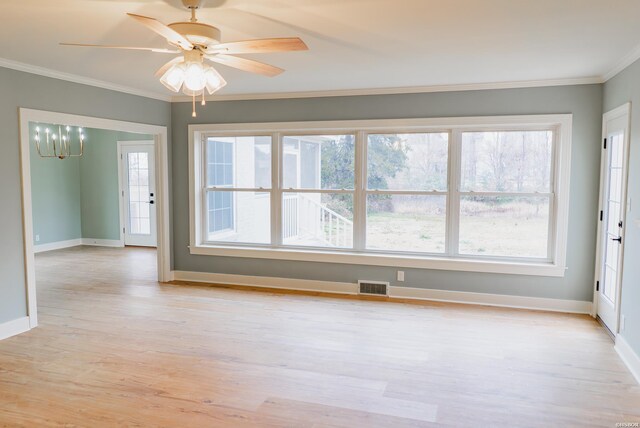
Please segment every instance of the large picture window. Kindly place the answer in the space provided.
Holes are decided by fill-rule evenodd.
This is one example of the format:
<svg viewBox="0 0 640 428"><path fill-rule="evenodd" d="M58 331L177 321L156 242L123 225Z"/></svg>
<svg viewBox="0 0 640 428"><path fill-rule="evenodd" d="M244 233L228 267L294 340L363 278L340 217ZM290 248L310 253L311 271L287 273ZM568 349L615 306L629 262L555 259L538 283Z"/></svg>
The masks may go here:
<svg viewBox="0 0 640 428"><path fill-rule="evenodd" d="M571 120L570 115L477 118L230 125L191 125L192 207L192 253L434 268L562 276L565 257Z"/></svg>

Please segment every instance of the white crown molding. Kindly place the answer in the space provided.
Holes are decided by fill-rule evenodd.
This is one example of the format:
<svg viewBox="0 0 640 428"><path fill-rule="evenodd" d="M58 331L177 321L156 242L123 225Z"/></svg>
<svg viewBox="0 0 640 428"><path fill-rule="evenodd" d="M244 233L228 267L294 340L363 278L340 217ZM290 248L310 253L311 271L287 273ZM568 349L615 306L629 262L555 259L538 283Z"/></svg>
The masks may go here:
<svg viewBox="0 0 640 428"><path fill-rule="evenodd" d="M333 90L289 92L257 93L218 95L209 96L205 99L210 102L220 101L262 100L331 97L379 95L390 95L424 93L509 89L596 84L602 84L613 77L640 58L640 45L638 45L613 68L603 76L598 76L575 78L485 83L422 86ZM0 67L57 79L101 88L138 96L170 102L191 102L191 97L183 96L173 96L129 87L117 84L32 65L0 57Z"/></svg>
<svg viewBox="0 0 640 428"><path fill-rule="evenodd" d="M603 75L603 81L605 82L609 80L625 69L639 59L640 59L640 44L633 49L616 64L610 71Z"/></svg>
<svg viewBox="0 0 640 428"><path fill-rule="evenodd" d="M342 90L332 90L297 92L261 93L218 95L207 96L206 101L230 101L253 100L306 98L353 96L409 94L443 92L470 91L500 89L512 89L557 86L599 84L604 82L603 77L587 77L581 78L505 82L468 84L440 85L426 86L400 87ZM191 102L191 97L183 96L173 96L171 102Z"/></svg>
<svg viewBox="0 0 640 428"><path fill-rule="evenodd" d="M28 73L86 85L138 96L170 102L172 100L171 96L137 89L124 86L99 80L53 70L46 68L19 62L3 58L0 58L0 67L11 69Z"/></svg>

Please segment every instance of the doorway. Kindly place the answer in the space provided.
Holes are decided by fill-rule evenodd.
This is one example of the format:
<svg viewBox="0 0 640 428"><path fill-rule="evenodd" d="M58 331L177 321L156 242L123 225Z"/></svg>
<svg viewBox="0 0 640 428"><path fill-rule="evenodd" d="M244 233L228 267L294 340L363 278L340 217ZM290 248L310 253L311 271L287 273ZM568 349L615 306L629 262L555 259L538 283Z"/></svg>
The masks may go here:
<svg viewBox="0 0 640 428"><path fill-rule="evenodd" d="M64 124L73 127L90 128L146 135L154 140L155 172L154 205L156 206L157 222L157 251L155 251L157 259L157 281L164 282L170 280L169 209L168 145L167 134L168 127L70 114L20 108L19 112L20 130L20 149L23 213L23 240L25 263L25 275L27 287L27 309L30 329L38 326L38 319L35 270L35 251L34 246L32 192L30 154L32 143L29 127L29 123L49 123Z"/></svg>
<svg viewBox="0 0 640 428"><path fill-rule="evenodd" d="M630 103L606 113L603 117L603 140L601 162L600 205L598 233L598 247L596 263L596 289L595 293L596 315L614 336L618 333L621 289L626 205L627 173L629 141Z"/></svg>
<svg viewBox="0 0 640 428"><path fill-rule="evenodd" d="M157 247L157 220L155 200L156 195L155 182L155 150L153 141L146 141L124 142L118 141L118 163L120 182L120 206L123 241L125 246L136 246Z"/></svg>

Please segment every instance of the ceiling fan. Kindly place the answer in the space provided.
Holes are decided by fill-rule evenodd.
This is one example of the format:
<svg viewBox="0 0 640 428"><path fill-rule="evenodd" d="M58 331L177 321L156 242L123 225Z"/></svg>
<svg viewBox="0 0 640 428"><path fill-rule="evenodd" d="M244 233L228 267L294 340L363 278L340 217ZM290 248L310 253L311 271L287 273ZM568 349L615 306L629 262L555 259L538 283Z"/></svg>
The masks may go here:
<svg viewBox="0 0 640 428"><path fill-rule="evenodd" d="M266 53L308 50L306 45L299 37L260 39L225 43L221 43L221 31L214 26L198 22L196 12L203 0L181 0L184 6L192 12L189 22L177 22L166 25L150 17L127 13L130 17L166 39L173 49L68 43L59 43L66 46L73 46L148 51L158 53L181 54L160 68L155 74L163 85L174 92L182 92L192 97L193 103L193 117L195 117L195 98L202 95L202 105L205 104L205 91L212 94L226 85L226 81L206 60L249 72L272 77L282 73L283 69L253 60L236 56L242 54Z"/></svg>

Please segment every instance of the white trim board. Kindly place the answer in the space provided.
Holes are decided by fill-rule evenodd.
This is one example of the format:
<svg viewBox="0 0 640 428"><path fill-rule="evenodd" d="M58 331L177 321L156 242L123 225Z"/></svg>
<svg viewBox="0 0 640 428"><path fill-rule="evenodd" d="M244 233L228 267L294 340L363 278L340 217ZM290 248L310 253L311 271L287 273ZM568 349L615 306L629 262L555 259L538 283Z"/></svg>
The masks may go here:
<svg viewBox="0 0 640 428"><path fill-rule="evenodd" d="M120 240L101 239L89 238L82 238L81 245L91 246L114 247L124 247L124 242Z"/></svg>
<svg viewBox="0 0 640 428"><path fill-rule="evenodd" d="M2 340L25 332L31 329L29 317L23 317L17 319L0 324L0 340Z"/></svg>
<svg viewBox="0 0 640 428"><path fill-rule="evenodd" d="M542 80L484 83L401 87L371 88L336 90L305 91L295 92L251 93L244 94L212 95L205 97L206 101L231 101L256 100L307 98L336 97L382 95L416 94L421 93L454 92L505 89L516 89L544 87L600 84L606 81L601 76L594 77ZM179 95L171 97L171 102L192 102L190 97Z"/></svg>
<svg viewBox="0 0 640 428"><path fill-rule="evenodd" d="M499 89L512 89L541 87L598 84L604 83L609 75L617 69L619 65L604 76L597 76L559 79L549 79L522 81L511 81L464 84L436 85L404 87L369 88L355 89L288 92L258 93L218 95L207 96L206 101L225 101L304 98L379 95L387 95L421 93L467 91ZM0 67L91 86L168 102L191 102L191 98L184 96L176 96L137 89L121 85L32 65L0 57ZM627 63L627 58L619 64ZM612 76L618 73L619 69Z"/></svg>
<svg viewBox="0 0 640 428"><path fill-rule="evenodd" d="M83 238L79 238L75 239L68 240L55 242L43 244L38 244L34 246L34 252L37 253L56 250L78 246L83 244Z"/></svg>
<svg viewBox="0 0 640 428"><path fill-rule="evenodd" d="M34 245L34 252L37 253L56 250L85 245L86 246L120 247L124 247L124 243L119 240L96 239L92 238L79 238L70 240L55 242L44 244Z"/></svg>
<svg viewBox="0 0 640 428"><path fill-rule="evenodd" d="M592 303L587 301L579 301L519 296L478 293L390 286L388 297L400 299L409 299L502 307L569 313L590 314ZM358 295L358 284L352 283L284 278L183 271L172 271L172 277L174 281L196 282L201 283L292 290L354 295Z"/></svg>
<svg viewBox="0 0 640 428"><path fill-rule="evenodd" d="M634 352L634 351L628 343L622 336L618 334L615 341L615 348L614 348L622 360L628 368L639 384L640 384L640 356Z"/></svg>
<svg viewBox="0 0 640 428"><path fill-rule="evenodd" d="M104 81L68 73L58 71L47 68L32 65L3 58L0 58L0 67L42 76L70 82L91 86L114 91L158 100L170 102L171 96L153 92L141 90L134 88Z"/></svg>

